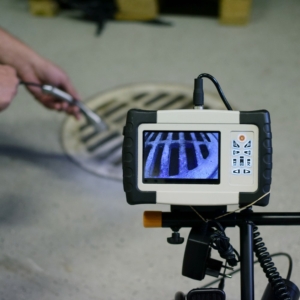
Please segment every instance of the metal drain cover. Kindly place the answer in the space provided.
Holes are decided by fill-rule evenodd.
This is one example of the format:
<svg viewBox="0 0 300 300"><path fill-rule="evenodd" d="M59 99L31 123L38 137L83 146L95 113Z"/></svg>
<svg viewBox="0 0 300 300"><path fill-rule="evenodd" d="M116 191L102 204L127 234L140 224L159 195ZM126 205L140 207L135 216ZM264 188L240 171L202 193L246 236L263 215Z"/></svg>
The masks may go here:
<svg viewBox="0 0 300 300"><path fill-rule="evenodd" d="M218 133L194 132L166 132L152 131L150 132L144 132L145 149L144 152L145 165L144 174L146 183L148 178L170 178L174 179L179 178L195 178L195 174L197 174L198 178L209 179L218 179L218 150L219 138ZM179 159L183 157L187 159Z"/></svg>
<svg viewBox="0 0 300 300"><path fill-rule="evenodd" d="M127 111L132 108L151 110L174 109L189 109L193 108L192 101L193 88L189 86L168 84L136 84L115 89L95 96L87 102L87 106L100 115L104 122L107 124L108 128L105 132L97 133L92 126L88 125L83 117L80 121L76 121L72 116L67 118L62 130L62 144L65 151L71 159L84 169L97 175L122 180L122 145L123 139L122 132L126 119ZM213 94L205 93L205 98L206 108L211 109L224 109L224 105L217 94Z"/></svg>

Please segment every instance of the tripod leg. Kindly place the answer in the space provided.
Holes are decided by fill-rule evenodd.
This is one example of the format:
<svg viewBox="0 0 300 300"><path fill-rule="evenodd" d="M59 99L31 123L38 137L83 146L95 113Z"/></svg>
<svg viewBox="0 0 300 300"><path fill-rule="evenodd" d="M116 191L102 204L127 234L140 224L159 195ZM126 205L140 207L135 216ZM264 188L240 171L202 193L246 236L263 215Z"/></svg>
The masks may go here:
<svg viewBox="0 0 300 300"><path fill-rule="evenodd" d="M240 251L241 263L240 261L241 267L241 300L254 300L254 283L253 260L253 228L252 224L246 221L240 225Z"/></svg>

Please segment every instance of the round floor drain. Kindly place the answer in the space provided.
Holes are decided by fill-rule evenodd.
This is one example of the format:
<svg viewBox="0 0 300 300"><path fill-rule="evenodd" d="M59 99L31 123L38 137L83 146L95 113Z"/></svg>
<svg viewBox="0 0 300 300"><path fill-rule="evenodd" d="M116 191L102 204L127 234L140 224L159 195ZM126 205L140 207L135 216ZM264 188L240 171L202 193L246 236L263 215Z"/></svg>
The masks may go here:
<svg viewBox="0 0 300 300"><path fill-rule="evenodd" d="M126 119L127 111L132 108L151 110L188 109L192 109L192 97L193 89L191 86L167 84L136 84L115 89L95 96L86 103L88 107L97 113L107 125L108 129L106 131L99 133L82 118L79 122L72 117L68 117L65 122L62 131L62 144L65 151L71 159L84 169L97 175L122 180L122 145L123 139L122 132ZM205 108L210 109L225 109L224 105L217 94L205 93Z"/></svg>

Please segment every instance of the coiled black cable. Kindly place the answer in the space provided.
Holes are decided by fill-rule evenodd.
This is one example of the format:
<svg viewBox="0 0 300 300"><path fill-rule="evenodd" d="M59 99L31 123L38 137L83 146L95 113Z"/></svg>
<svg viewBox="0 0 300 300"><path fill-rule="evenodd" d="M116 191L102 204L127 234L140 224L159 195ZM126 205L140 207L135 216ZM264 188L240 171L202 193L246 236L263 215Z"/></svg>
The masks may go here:
<svg viewBox="0 0 300 300"><path fill-rule="evenodd" d="M253 223L253 248L257 258L273 289L276 297L281 300L291 300L289 293L283 280L276 268L269 253L268 253L262 238L260 236L260 232L258 232L258 227Z"/></svg>

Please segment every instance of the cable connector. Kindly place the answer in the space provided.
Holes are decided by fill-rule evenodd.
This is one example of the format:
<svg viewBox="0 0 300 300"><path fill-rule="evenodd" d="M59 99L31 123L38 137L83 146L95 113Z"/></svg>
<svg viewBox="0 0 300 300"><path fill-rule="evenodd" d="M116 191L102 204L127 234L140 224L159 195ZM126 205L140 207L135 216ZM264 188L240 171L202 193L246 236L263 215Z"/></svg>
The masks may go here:
<svg viewBox="0 0 300 300"><path fill-rule="evenodd" d="M194 109L203 109L204 105L204 101L203 82L203 77L207 78L211 80L215 86L224 104L228 110L232 110L232 109L222 90L220 85L216 79L211 75L206 73L202 73L195 79L194 88L193 101L194 105Z"/></svg>
<svg viewBox="0 0 300 300"><path fill-rule="evenodd" d="M201 78L196 78L194 81L194 88L193 99L194 109L203 109L204 105L204 98L203 83L203 79Z"/></svg>

